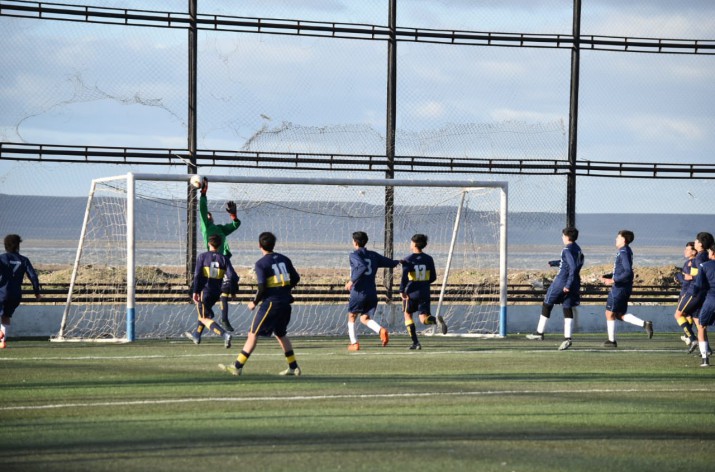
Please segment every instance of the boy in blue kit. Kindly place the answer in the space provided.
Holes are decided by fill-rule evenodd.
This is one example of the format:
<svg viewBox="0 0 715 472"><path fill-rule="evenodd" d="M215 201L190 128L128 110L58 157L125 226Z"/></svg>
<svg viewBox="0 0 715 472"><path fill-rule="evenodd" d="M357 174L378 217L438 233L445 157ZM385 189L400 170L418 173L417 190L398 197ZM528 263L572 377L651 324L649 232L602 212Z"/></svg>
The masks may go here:
<svg viewBox="0 0 715 472"><path fill-rule="evenodd" d="M8 234L4 239L5 253L0 256L0 349L6 348L7 336L13 314L22 301L22 293L21 288L23 280L26 274L31 282L36 299L41 299L41 288L37 274L29 259L19 253L22 240L18 234Z"/></svg>
<svg viewBox="0 0 715 472"><path fill-rule="evenodd" d="M690 286L693 282L694 278L692 274L694 269L697 271L697 266L694 266L697 251L695 248L695 243L692 241L686 243L684 250L684 256L686 260L682 268L680 273L676 274L675 278L681 285L681 289L676 310L674 316L677 323L683 330L685 334L682 338L690 347L694 345L693 350L697 345L697 336L692 330L694 322L692 317L683 315L682 310L683 306L687 303Z"/></svg>
<svg viewBox="0 0 715 472"><path fill-rule="evenodd" d="M687 318L690 317L698 328L698 333L700 330L699 313L705 297L705 291L696 291L694 283L690 285L679 306L682 315ZM691 276L695 279L698 275L700 266L709 260L708 251L707 249L715 244L715 240L710 232L699 232L694 241L694 247L697 252L691 271ZM688 353L692 353L699 345L699 341L696 343L691 341Z"/></svg>
<svg viewBox="0 0 715 472"><path fill-rule="evenodd" d="M211 212L208 211L207 195L208 183L208 179L204 177L200 191L199 205L200 221L200 227L204 242L209 250L209 237L213 235L217 235L221 237L223 242L218 249L218 252L230 259L232 256L227 240L227 236L234 232L241 225L241 221L237 217L237 208L235 202L229 200L226 204L226 210L229 214L231 219L230 223L220 225L215 223ZM231 296L235 296L238 289L239 276L234 272L234 278L225 278L222 283L220 296L221 324L226 331L232 332L233 328L228 317L228 301Z"/></svg>
<svg viewBox="0 0 715 472"><path fill-rule="evenodd" d="M709 367L709 355L710 351L707 332L707 327L715 323L715 244L711 244L707 249L709 260L699 265L698 272L694 282L694 293L704 298L704 300L699 312L698 323L698 344L702 359L701 367Z"/></svg>
<svg viewBox="0 0 715 472"><path fill-rule="evenodd" d="M379 334L383 347L389 343L389 336L387 330L371 319L378 304L378 298L375 280L378 268L392 268L398 265L400 261L390 259L373 251L364 248L368 241L368 236L365 232L357 231L352 234L354 251L349 256L351 271L350 279L345 285L346 290L350 291L348 322L348 331L350 340L349 351L358 351L360 347L355 328L355 321L360 315L360 322Z"/></svg>
<svg viewBox="0 0 715 472"><path fill-rule="evenodd" d="M276 236L269 232L259 234L259 247L263 255L255 264L255 270L258 288L254 299L248 303L248 307L252 312L260 302L260 307L253 319L245 344L233 365L219 364L219 368L235 375L241 375L244 366L256 346L258 336L270 337L274 333L284 353L289 366L278 375L301 376L301 370L296 361L291 341L287 336L287 328L290 321L293 301L292 290L300 281L300 277L289 258L274 251Z"/></svg>
<svg viewBox="0 0 715 472"><path fill-rule="evenodd" d="M634 276L633 267L633 254L629 245L634 239L634 232L627 230L620 230L616 237L616 245L618 252L615 259L613 273L601 277L601 282L612 287L608 295L605 314L607 326L608 340L603 343L603 347L616 348L617 344L615 337L615 321L620 320L634 325L643 327L651 339L653 335L652 321L645 321L627 312L628 303L632 290Z"/></svg>
<svg viewBox="0 0 715 472"><path fill-rule="evenodd" d="M206 328L223 337L226 349L231 347L231 335L224 330L220 325L213 320L214 316L212 308L221 296L221 287L225 276L234 278L235 272L229 258L220 253L219 249L223 243L223 238L218 235L211 235L208 240L210 250L199 255L197 259L192 289L193 293L193 299L196 304L198 315L198 324L193 332L185 332L184 335L196 344L200 344L202 332Z"/></svg>
<svg viewBox="0 0 715 472"><path fill-rule="evenodd" d="M564 340L558 350L567 350L572 344L573 308L580 305L580 271L584 263L584 256L579 245L575 243L579 234L578 230L572 226L562 229L562 240L565 246L562 250L560 260L558 264L559 270L548 290L542 305L542 309L537 328L535 333L527 335L528 340L543 340L545 329L554 305L562 304L564 320Z"/></svg>
<svg viewBox="0 0 715 472"><path fill-rule="evenodd" d="M446 334L447 326L441 316L437 318L431 314L431 305L430 287L437 277L433 258L422 251L427 246L428 238L425 234L415 234L411 239L411 254L402 261L402 276L399 290L403 301L405 325L412 341L411 350L422 350L417 336L413 316L415 312L419 312L419 320L426 325L439 324L442 333Z"/></svg>

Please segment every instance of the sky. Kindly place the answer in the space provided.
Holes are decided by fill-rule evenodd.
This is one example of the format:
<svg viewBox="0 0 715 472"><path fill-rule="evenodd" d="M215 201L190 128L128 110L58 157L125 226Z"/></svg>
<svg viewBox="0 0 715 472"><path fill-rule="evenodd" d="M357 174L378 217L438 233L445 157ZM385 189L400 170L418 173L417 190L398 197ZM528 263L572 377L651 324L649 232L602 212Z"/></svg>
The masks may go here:
<svg viewBox="0 0 715 472"><path fill-rule="evenodd" d="M48 144L186 148L186 36L185 30L97 25L0 16L0 111L0 141ZM383 153L385 129L386 48L385 42L202 31L199 35L199 148L234 150L288 150L298 152ZM400 42L398 46L397 125L397 154L512 159L567 159L569 112L570 50L437 45ZM578 154L581 160L618 162L715 163L715 56L582 51L581 66ZM398 3L398 25L404 27L540 34L571 34L571 0L403 0ZM586 35L715 40L715 1L639 0L583 0L581 32ZM583 212L709 212L715 193L710 180L671 181L579 178L577 209ZM231 2L199 1L199 13L222 15L386 25L388 0L272 0ZM127 167L34 164L0 161L2 193L85 196L91 178L126 173ZM559 209L565 203L565 178L501 176L510 180L514 209ZM142 1L100 0L79 3L104 7L185 12L186 1ZM185 165L178 159L174 168L140 168L140 172L185 172Z"/></svg>

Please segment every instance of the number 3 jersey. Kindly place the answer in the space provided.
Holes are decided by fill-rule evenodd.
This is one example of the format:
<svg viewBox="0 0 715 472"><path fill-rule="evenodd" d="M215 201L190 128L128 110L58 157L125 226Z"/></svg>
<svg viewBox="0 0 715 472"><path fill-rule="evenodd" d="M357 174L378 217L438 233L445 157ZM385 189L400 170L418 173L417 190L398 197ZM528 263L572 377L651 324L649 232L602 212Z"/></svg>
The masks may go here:
<svg viewBox="0 0 715 472"><path fill-rule="evenodd" d="M428 297L430 292L430 284L434 282L437 276L433 258L425 253L413 253L404 259L402 267L402 276L400 286L400 293L405 293L411 298L415 298Z"/></svg>
<svg viewBox="0 0 715 472"><path fill-rule="evenodd" d="M290 259L282 254L273 252L265 255L255 263L255 271L258 285L263 284L265 290L262 295L261 300L265 301L276 302L292 303L293 299L291 292L292 288L297 285L300 280L300 276L294 267Z"/></svg>

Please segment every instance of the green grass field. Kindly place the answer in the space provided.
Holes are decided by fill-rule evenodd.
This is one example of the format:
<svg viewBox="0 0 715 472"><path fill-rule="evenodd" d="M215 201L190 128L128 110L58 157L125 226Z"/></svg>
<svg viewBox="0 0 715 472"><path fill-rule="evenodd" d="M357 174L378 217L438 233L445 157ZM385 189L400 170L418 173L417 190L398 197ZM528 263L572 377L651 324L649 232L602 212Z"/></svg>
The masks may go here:
<svg viewBox="0 0 715 472"><path fill-rule="evenodd" d="M294 338L294 348L304 376L290 379L276 374L285 368L285 359L274 339L262 339L240 378L218 370L217 363L233 361L243 341L237 338L229 351L214 337L197 346L187 341L154 341L120 345L64 344L41 341L13 341L0 354L0 471L69 470L210 470L215 471L254 470L527 471L711 471L715 455L715 368L699 368L699 358L687 355L677 334L658 334L650 341L641 334L619 336L619 350L607 351L599 347L604 336L578 335L571 351L557 352L560 336L552 335L542 342L528 341L515 334L506 339L422 337L423 351L409 352L407 336L394 336L389 346L382 349L376 336L361 336L362 352L347 353L345 338Z"/></svg>

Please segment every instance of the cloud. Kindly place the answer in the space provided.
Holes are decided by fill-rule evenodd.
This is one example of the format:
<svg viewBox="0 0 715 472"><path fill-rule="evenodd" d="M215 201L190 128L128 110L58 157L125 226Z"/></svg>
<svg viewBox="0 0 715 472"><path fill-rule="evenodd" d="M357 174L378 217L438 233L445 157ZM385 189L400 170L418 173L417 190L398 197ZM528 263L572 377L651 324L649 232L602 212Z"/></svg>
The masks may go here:
<svg viewBox="0 0 715 472"><path fill-rule="evenodd" d="M706 131L695 121L655 115L638 115L624 122L623 126L638 134L645 139L661 141L670 139L675 140L702 140L706 135Z"/></svg>
<svg viewBox="0 0 715 472"><path fill-rule="evenodd" d="M564 117L558 114L537 112L535 111L510 109L506 108L496 108L490 112L490 116L495 122L510 121L518 121L532 123L552 123L563 119Z"/></svg>
<svg viewBox="0 0 715 472"><path fill-rule="evenodd" d="M435 101L427 101L429 102L424 102L416 106L414 113L417 116L421 118L441 118L445 113L445 107L442 103Z"/></svg>

